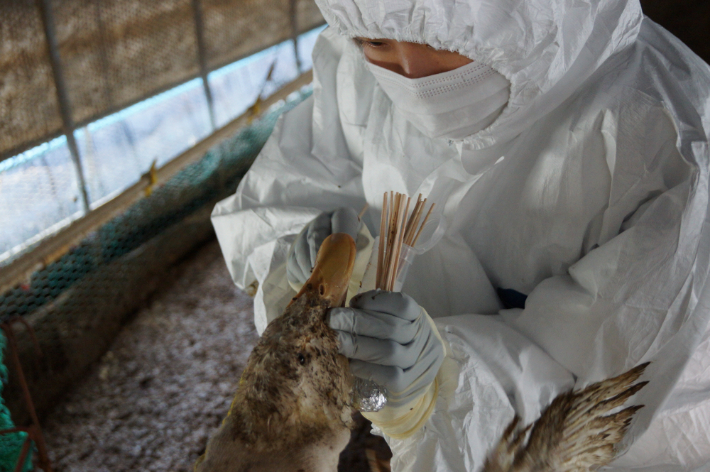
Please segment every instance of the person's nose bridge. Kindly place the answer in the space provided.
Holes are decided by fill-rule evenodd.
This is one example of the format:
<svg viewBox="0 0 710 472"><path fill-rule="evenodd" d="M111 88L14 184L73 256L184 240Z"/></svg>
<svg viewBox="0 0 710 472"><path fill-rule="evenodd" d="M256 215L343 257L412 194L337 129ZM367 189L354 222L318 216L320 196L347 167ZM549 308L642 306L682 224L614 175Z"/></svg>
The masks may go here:
<svg viewBox="0 0 710 472"><path fill-rule="evenodd" d="M425 56L425 52L419 45L410 43L400 42L397 48L397 57L399 65L408 78L420 78L428 75L427 71L422 66L426 64Z"/></svg>

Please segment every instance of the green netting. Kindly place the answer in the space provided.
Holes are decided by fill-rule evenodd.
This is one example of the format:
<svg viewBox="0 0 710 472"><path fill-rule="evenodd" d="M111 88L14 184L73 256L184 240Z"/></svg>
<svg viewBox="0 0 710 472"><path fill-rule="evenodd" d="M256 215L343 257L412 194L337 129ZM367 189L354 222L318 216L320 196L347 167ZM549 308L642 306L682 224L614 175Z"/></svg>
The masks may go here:
<svg viewBox="0 0 710 472"><path fill-rule="evenodd" d="M21 432L0 435L0 472L10 472L15 470L16 464L26 437L27 433ZM0 329L0 394L8 381L8 372L7 368L4 364L4 354L6 346L6 338ZM0 397L0 430L12 429L15 426L10 417L10 412ZM32 464L32 450L30 450L22 470L24 472L31 470Z"/></svg>

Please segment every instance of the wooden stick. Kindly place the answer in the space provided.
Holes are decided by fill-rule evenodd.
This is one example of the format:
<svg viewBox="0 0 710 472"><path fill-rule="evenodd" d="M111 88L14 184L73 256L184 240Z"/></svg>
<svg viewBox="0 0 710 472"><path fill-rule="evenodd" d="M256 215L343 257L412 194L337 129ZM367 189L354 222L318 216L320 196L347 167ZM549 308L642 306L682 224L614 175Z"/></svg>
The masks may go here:
<svg viewBox="0 0 710 472"><path fill-rule="evenodd" d="M421 200L421 194L419 194L418 200L412 215L410 219L411 224L407 231L407 236L405 240L405 244L412 246L413 240L421 217L421 213L427 199Z"/></svg>
<svg viewBox="0 0 710 472"><path fill-rule="evenodd" d="M417 200L415 204L414 208L410 217L408 218L405 230L405 245L411 232L411 228L412 228L415 222L415 216L417 212L420 203L421 195L420 193Z"/></svg>
<svg viewBox="0 0 710 472"><path fill-rule="evenodd" d="M436 204L432 204L430 207L428 212L422 224L419 229L413 243L414 246L416 244L421 233L428 220L435 205Z"/></svg>
<svg viewBox="0 0 710 472"><path fill-rule="evenodd" d="M360 213L358 215L358 219L360 219L361 220L365 213L368 209L369 208L369 204L366 202Z"/></svg>
<svg viewBox="0 0 710 472"><path fill-rule="evenodd" d="M400 231L402 234L402 238L401 236L402 242L404 239L405 234L406 236L406 227L409 221L408 215L410 203L411 203L411 198L407 196L406 199L406 205L403 213L402 224L400 227Z"/></svg>
<svg viewBox="0 0 710 472"><path fill-rule="evenodd" d="M393 278L396 271L397 261L396 256L399 239L400 229L402 217L402 211L403 195L398 193L396 195L396 206L397 212L394 219L392 231L392 239L391 250L389 256L389 264L388 277L386 281L387 290L391 291L393 286Z"/></svg>
<svg viewBox="0 0 710 472"><path fill-rule="evenodd" d="M387 228L387 243L385 251L385 255L383 276L380 289L387 290L389 277L391 270L391 254L393 249L394 239L393 231L395 230L395 220L397 212L397 197L391 195L392 198L390 202L391 206L390 216Z"/></svg>
<svg viewBox="0 0 710 472"><path fill-rule="evenodd" d="M394 237L393 232L395 229L395 220L397 213L396 198L392 191L390 191L389 208L390 206L389 219L387 229L387 241L384 264L382 284L379 288L386 289L387 282L391 268L391 255L394 242Z"/></svg>
<svg viewBox="0 0 710 472"><path fill-rule="evenodd" d="M383 196L383 204L381 217L380 232L380 238L378 250L377 270L376 275L376 287L379 288L381 284L382 276L383 263L384 253L384 248L386 237L384 229L387 218L388 207L387 204L387 192L385 192Z"/></svg>
<svg viewBox="0 0 710 472"><path fill-rule="evenodd" d="M417 231L417 230L421 225L422 216L424 212L425 206L427 202L427 199L425 198L420 206L419 211L417 215L417 223L415 227L411 236L411 239L410 246L414 246L414 241Z"/></svg>
<svg viewBox="0 0 710 472"><path fill-rule="evenodd" d="M399 274L402 265L400 260L403 254L403 244L414 247L433 210L434 204L430 206L422 223L420 224L427 200L420 193L410 215L409 211L412 201L411 197L403 194L390 191L383 194L383 206L380 224L380 244L378 248L376 282L376 287L383 290L392 291Z"/></svg>
<svg viewBox="0 0 710 472"><path fill-rule="evenodd" d="M402 229L406 212L402 212L398 221L397 226L398 233L395 242L393 254L393 268L391 274L389 285L389 290L392 291L398 274L399 265L399 259L400 257L404 232L400 229Z"/></svg>
<svg viewBox="0 0 710 472"><path fill-rule="evenodd" d="M407 196L405 209L403 215L403 223L405 223L406 225L408 218L408 214L411 201L411 198ZM401 228L404 229L404 228L405 227Z"/></svg>

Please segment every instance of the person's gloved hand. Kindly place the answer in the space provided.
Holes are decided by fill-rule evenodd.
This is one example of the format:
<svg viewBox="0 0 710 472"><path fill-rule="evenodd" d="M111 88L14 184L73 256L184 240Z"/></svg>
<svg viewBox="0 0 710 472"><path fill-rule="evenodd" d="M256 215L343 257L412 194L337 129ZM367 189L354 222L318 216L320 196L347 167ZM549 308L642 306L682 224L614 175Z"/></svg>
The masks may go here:
<svg viewBox="0 0 710 472"><path fill-rule="evenodd" d="M444 359L444 348L428 315L412 298L403 293L374 290L359 295L350 300L350 308L332 308L329 315L329 326L337 332L340 343L340 353L349 358L351 371L355 376L374 381L388 389L388 405L397 406L412 400L421 394L433 382Z"/></svg>
<svg viewBox="0 0 710 472"><path fill-rule="evenodd" d="M290 248L287 263L287 278L291 284L303 285L309 277L315 264L317 253L323 241L330 235L336 233L347 233L356 240L361 224L356 211L350 208L339 208L333 211L322 213L303 228Z"/></svg>

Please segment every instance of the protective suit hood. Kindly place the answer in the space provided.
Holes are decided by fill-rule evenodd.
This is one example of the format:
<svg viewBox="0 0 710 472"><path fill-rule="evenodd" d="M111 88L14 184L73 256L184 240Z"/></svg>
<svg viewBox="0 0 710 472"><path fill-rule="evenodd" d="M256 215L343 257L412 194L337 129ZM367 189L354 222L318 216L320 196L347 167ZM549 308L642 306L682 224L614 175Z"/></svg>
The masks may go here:
<svg viewBox="0 0 710 472"><path fill-rule="evenodd" d="M564 0L555 2L548 0L465 0L461 1L425 0L384 1L380 0L316 0L327 22L342 35L350 37L381 38L427 44L435 48L454 51L490 66L505 76L511 83L509 104L499 118L488 128L467 139L473 149L480 149L515 136L537 119L552 110L566 99L611 55L632 43L638 35L643 16L638 0Z"/></svg>

